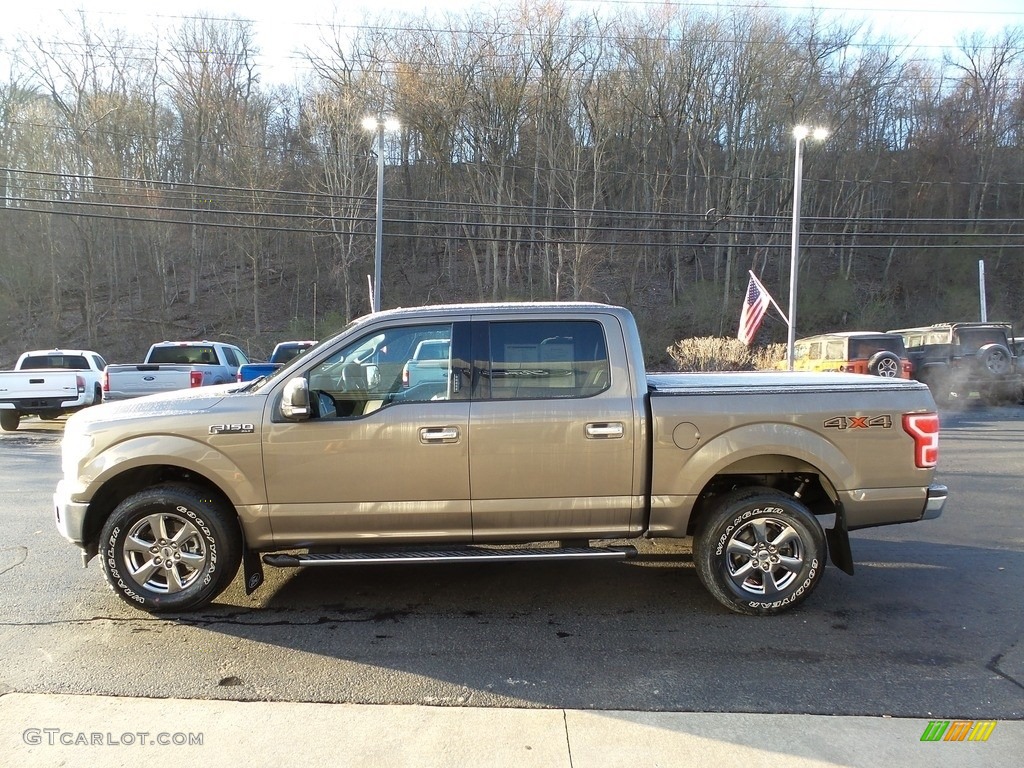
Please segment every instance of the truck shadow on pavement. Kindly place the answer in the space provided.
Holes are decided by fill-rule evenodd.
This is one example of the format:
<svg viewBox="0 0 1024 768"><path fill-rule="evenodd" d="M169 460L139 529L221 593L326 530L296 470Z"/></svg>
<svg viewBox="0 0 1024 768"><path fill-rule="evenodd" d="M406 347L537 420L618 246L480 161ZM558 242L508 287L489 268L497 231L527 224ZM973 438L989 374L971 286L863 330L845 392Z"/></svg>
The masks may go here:
<svg viewBox="0 0 1024 768"><path fill-rule="evenodd" d="M247 690L283 657L314 655L316 684L295 685L294 700L653 710L892 715L926 717L939 710L946 717L1020 717L1024 695L1024 655L1019 651L1024 619L1005 599L1024 589L1024 552L911 541L854 540L858 574L851 578L831 566L810 601L787 614L766 619L731 615L704 592L686 559L628 563L537 563L510 565L362 566L295 572L272 580L265 592L246 599L238 581L224 597L235 605L216 605L198 615L182 615L175 621L271 649L264 664L239 670L231 697L248 698Z"/></svg>

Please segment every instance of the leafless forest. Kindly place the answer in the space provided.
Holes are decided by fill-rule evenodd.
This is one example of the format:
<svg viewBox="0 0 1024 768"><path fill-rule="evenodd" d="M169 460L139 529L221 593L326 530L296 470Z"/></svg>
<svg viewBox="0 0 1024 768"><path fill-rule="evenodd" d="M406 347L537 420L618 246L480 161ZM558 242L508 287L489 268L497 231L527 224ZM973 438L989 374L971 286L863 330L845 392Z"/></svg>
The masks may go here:
<svg viewBox="0 0 1024 768"><path fill-rule="evenodd" d="M367 276L373 272L377 139L360 125L365 115L395 116L402 126L385 137L383 307L451 301L581 299L622 303L638 314L652 363L679 337L734 334L750 268L784 307L788 294L795 145L791 130L798 124L828 126L829 140L805 143L798 334L978 319L978 261L985 261L989 318L1024 322L1024 28L1012 28L995 37L963 32L957 48L929 56L858 28L761 9L626 5L616 16L579 13L557 3L529 2L511 12L399 18L352 27L322 26L323 46L295 55L299 76L285 86L261 70L251 21L182 17L171 31L140 37L75 16L40 39L1 41L16 57L0 86L0 362L32 346L78 345L127 362L157 339L200 336L237 340L257 358L282 337L322 336L369 309ZM760 342L784 341L786 328L778 318L763 325Z"/></svg>

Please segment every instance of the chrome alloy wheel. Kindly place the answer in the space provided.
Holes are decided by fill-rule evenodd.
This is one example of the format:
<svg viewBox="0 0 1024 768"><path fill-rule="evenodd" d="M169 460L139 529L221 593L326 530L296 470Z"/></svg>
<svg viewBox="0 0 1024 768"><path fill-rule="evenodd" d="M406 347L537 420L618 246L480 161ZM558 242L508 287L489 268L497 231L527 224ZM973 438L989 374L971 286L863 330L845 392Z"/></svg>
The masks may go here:
<svg viewBox="0 0 1024 768"><path fill-rule="evenodd" d="M895 378L899 376L900 370L900 365L898 360L888 357L879 360L877 367L877 375L882 377Z"/></svg>
<svg viewBox="0 0 1024 768"><path fill-rule="evenodd" d="M769 597L789 588L798 577L805 563L805 548L798 531L784 520L770 517L764 517L744 523L733 532L726 545L726 563L728 575L737 589L744 593Z"/></svg>
<svg viewBox="0 0 1024 768"><path fill-rule="evenodd" d="M180 515L169 513L158 513L141 518L131 527L125 539L123 550L124 564L133 580L138 584L156 593L173 594L189 588L203 573L209 555L203 537L193 523Z"/></svg>

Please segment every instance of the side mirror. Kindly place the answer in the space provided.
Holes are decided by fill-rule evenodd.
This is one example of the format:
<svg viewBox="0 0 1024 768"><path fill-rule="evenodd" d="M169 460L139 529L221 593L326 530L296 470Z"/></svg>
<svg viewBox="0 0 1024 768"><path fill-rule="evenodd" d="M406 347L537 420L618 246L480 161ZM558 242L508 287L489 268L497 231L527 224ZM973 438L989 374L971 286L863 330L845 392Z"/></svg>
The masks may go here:
<svg viewBox="0 0 1024 768"><path fill-rule="evenodd" d="M308 420L311 414L308 385L305 377L299 376L291 379L285 384L282 400L282 414L285 419L292 421L299 421Z"/></svg>

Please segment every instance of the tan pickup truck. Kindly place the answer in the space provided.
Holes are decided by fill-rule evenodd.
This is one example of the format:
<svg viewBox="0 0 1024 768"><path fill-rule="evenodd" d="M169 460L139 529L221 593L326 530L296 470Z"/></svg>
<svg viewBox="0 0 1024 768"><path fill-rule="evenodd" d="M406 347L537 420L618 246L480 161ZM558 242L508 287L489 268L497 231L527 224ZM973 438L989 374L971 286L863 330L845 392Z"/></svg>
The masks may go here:
<svg viewBox="0 0 1024 768"><path fill-rule="evenodd" d="M799 603L816 588L829 555L838 568L853 573L848 530L938 517L947 491L933 481L940 424L928 388L917 382L836 373L645 374L636 324L625 308L587 303L434 306L366 315L264 381L183 391L97 406L69 418L62 444L63 477L54 495L57 528L90 559L97 555L112 589L130 604L149 611L183 611L208 604L230 584L242 562L248 592L263 582L263 566L320 567L399 562L627 558L637 553L624 539L693 537L693 558L700 581L725 607L744 614L773 614ZM446 375L405 388L402 374L422 340L449 339Z"/></svg>

